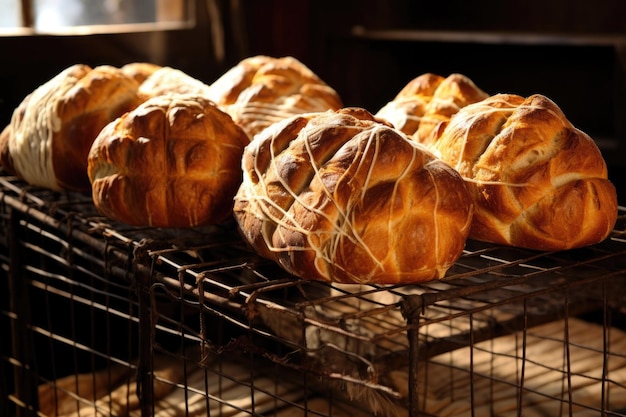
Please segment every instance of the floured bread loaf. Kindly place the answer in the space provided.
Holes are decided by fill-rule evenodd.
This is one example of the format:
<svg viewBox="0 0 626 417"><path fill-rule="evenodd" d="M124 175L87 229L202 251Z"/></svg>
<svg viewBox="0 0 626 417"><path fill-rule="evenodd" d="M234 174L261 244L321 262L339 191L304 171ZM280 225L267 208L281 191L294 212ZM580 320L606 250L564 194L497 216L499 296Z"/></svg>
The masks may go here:
<svg viewBox="0 0 626 417"><path fill-rule="evenodd" d="M337 92L323 81L312 71L302 63L293 57L285 57L277 58L261 55L244 59L211 84L209 97L240 124L251 138L269 125L293 115L311 112L322 112L328 110L336 110L342 107L342 102Z"/></svg>
<svg viewBox="0 0 626 417"><path fill-rule="evenodd" d="M288 271L303 278L350 283L408 283L441 278L462 253L471 222L473 207L464 183L458 173L405 135L361 109L352 108L295 116L277 123L258 134L246 148L243 158L243 182L235 198L234 213L242 234L260 255L276 261Z"/></svg>
<svg viewBox="0 0 626 417"><path fill-rule="evenodd" d="M139 84L119 69L111 66L100 66L93 68L78 63L66 69L28 95L14 111L10 124L5 130L2 136L6 147L4 161L10 161L11 166L7 168L30 184L56 190L89 191L90 183L87 174L87 155L93 141L102 127L122 114L140 104L142 100L138 93Z"/></svg>
<svg viewBox="0 0 626 417"><path fill-rule="evenodd" d="M148 98L168 94L197 94L207 96L209 91L209 86L200 80L195 78L180 70L172 67L165 66L157 69L147 76L140 86L139 90L141 94Z"/></svg>
<svg viewBox="0 0 626 417"><path fill-rule="evenodd" d="M511 94L498 94L480 102L465 107L453 116L432 148L433 152L453 167L465 178L476 207L470 238L474 239L541 250L559 250L579 247L599 242L606 238L612 229L617 218L617 200L615 186L608 180L606 164L595 142L586 134L573 126L554 102L542 95L533 95L527 98Z"/></svg>
<svg viewBox="0 0 626 417"><path fill-rule="evenodd" d="M400 91L396 97L377 112L376 116L388 120L397 128L428 147L436 140L431 136L439 124L447 122L451 116L467 105L487 98L488 94L476 86L473 81L464 75L456 73L445 77L431 73L427 73L414 78Z"/></svg>
<svg viewBox="0 0 626 417"><path fill-rule="evenodd" d="M111 219L136 226L173 227L188 227L221 222L232 214L233 197L241 182L241 157L248 138L240 127L233 122L231 118L203 96L192 94L169 94L152 98L104 127L93 144L88 159L88 171L92 186L94 204L101 213Z"/></svg>

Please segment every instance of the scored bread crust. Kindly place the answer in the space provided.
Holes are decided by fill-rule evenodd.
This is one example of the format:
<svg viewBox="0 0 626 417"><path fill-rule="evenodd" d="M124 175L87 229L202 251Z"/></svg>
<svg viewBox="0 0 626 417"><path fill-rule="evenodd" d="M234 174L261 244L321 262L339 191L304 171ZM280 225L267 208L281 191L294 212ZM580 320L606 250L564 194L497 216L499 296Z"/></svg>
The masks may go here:
<svg viewBox="0 0 626 417"><path fill-rule="evenodd" d="M229 114L246 131L250 138L272 124L296 114L340 109L343 105L339 94L310 69L297 59L289 56L277 58L263 55L258 55L244 59L225 73L210 85L209 98Z"/></svg>
<svg viewBox="0 0 626 417"><path fill-rule="evenodd" d="M585 246L604 240L612 230L617 216L617 199L615 187L608 179L606 163L593 139L572 125L557 105L547 97L537 94L525 98L514 94L498 94L478 103L467 106L454 115L432 147L433 152L457 170L466 180L476 207L470 238L492 242L541 250L561 250Z"/></svg>
<svg viewBox="0 0 626 417"><path fill-rule="evenodd" d="M190 227L221 222L232 214L233 197L241 181L241 156L248 139L242 129L233 122L231 118L203 96L194 94L171 94L152 98L109 124L103 129L94 142L88 157L88 171L92 187L94 204L101 213L111 219L135 226L174 227Z"/></svg>
<svg viewBox="0 0 626 417"><path fill-rule="evenodd" d="M488 94L482 90L468 77L462 74L454 73L446 77L430 73L425 73L413 79L399 92L395 98L380 109L375 115L389 121L397 128L412 137L418 142L428 147L437 139L433 136L437 131L438 126L449 121L450 117L467 105L487 98Z"/></svg>
<svg viewBox="0 0 626 417"><path fill-rule="evenodd" d="M260 255L276 261L288 271L303 278L349 283L409 283L441 278L462 253L471 222L473 207L464 183L458 173L402 133L362 109L351 108L296 116L273 125L255 137L245 150L242 162L243 182L235 198L234 213L242 235Z"/></svg>
<svg viewBox="0 0 626 417"><path fill-rule="evenodd" d="M87 174L87 155L92 143L102 127L122 114L140 104L142 100L137 93L138 83L115 67L104 65L93 68L82 64L76 64L67 68L29 94L14 111L7 133L7 150L15 173L30 184L56 190L89 191L90 184Z"/></svg>

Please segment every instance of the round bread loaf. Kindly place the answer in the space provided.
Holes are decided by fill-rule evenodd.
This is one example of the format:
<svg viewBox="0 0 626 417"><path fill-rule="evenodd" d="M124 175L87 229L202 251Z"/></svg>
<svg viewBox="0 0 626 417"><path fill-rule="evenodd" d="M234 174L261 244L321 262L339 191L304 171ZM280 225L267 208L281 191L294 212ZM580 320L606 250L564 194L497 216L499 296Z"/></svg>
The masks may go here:
<svg viewBox="0 0 626 417"><path fill-rule="evenodd" d="M441 278L462 253L470 226L473 208L468 192L460 175L420 145L363 109L350 108L340 110L294 116L271 126L256 136L244 152L242 184L235 198L234 214L242 234L260 255L276 261L289 272L303 278L348 283L409 283Z"/></svg>
<svg viewBox="0 0 626 417"><path fill-rule="evenodd" d="M209 98L215 102L235 120L246 132L250 138L271 124L296 114L341 109L342 102L337 92L323 81L311 70L298 60L292 57L277 58L261 55L245 58L210 85Z"/></svg>
<svg viewBox="0 0 626 417"><path fill-rule="evenodd" d="M241 181L241 157L248 138L240 127L205 97L193 94L176 95L172 94L152 98L104 127L93 144L88 157L88 171L92 187L94 204L101 213L111 219L135 226L176 227L190 227L221 222L232 214L233 197Z"/></svg>
<svg viewBox="0 0 626 417"><path fill-rule="evenodd" d="M87 170L87 156L91 145L101 129L108 123L143 102L138 93L139 84L117 68L105 65L93 68L86 65L77 64L67 68L28 95L14 111L10 124L3 135L6 141L6 156L2 160L9 160L12 166L7 168L30 184L56 190L89 191L90 185Z"/></svg>
<svg viewBox="0 0 626 417"><path fill-rule="evenodd" d="M437 139L432 137L439 124L447 122L451 116L467 105L487 98L488 94L476 86L472 80L463 74L454 73L446 77L430 73L426 73L419 76L410 81L398 94L392 101L388 103L376 113L377 117L386 119L399 129L427 147Z"/></svg>
<svg viewBox="0 0 626 417"><path fill-rule="evenodd" d="M545 96L533 95L527 98L511 94L498 94L480 102L465 107L452 117L432 148L433 152L453 167L465 178L476 208L470 238L497 243L542 250L560 250L584 246L604 240L613 228L617 215L617 199L615 187L608 179L606 164L596 144L588 135L574 127L555 103Z"/></svg>

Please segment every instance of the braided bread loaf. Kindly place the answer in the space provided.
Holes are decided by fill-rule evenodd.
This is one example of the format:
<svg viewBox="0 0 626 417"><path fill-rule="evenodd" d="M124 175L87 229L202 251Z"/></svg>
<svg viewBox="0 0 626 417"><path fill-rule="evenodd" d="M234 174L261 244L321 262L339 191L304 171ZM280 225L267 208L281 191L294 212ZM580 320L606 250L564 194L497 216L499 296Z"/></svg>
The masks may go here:
<svg viewBox="0 0 626 417"><path fill-rule="evenodd" d="M586 134L573 126L554 102L542 95L533 95L527 98L512 94L498 94L480 102L466 106L451 118L449 124L440 126L439 138L430 149L454 168L465 178L476 208L470 238L539 250L560 250L584 246L604 240L613 228L617 215L617 202L616 189L608 179L606 164L595 142Z"/></svg>
<svg viewBox="0 0 626 417"><path fill-rule="evenodd" d="M362 109L352 108L295 116L275 124L256 136L246 149L243 158L243 181L235 198L234 214L242 234L260 255L276 261L288 271L303 278L349 283L406 283L441 278L462 253L472 217L473 207L462 179L455 171L405 135Z"/></svg>

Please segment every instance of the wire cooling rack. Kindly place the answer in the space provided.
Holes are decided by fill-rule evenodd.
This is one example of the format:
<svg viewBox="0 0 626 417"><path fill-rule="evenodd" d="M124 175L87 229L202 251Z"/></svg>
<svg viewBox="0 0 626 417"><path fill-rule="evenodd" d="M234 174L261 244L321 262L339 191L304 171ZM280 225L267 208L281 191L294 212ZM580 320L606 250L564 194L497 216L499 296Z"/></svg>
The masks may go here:
<svg viewBox="0 0 626 417"><path fill-rule="evenodd" d="M623 405L614 399L626 394L621 376L625 372L612 364L624 354L610 343L625 328L623 300L626 284L626 210L621 206L615 229L608 240L586 248L560 252L541 252L468 241L462 256L443 279L420 284L396 286L343 285L303 280L290 275L271 262L260 258L242 241L233 222L196 229L135 228L112 222L97 213L88 194L55 192L29 187L12 176L0 176L2 245L10 247L15 239L40 255L37 259L21 259L27 269L45 271L50 259L65 266L58 279L59 283L74 274L72 300L94 298L92 286L81 293L80 272L119 286L121 295L107 287L103 292L116 295L101 302L101 311L115 314L137 326L136 362L119 360L139 374L147 416L154 396L150 368L156 351L170 352L188 344L213 352L250 352L294 372L301 385L319 392L332 390L382 413L393 404L413 415L433 414L459 399L452 394L436 394L425 388L425 377L438 367L465 372L472 388L464 394L470 409L479 409L478 397L492 396L496 382L503 383L497 373L481 374L476 364L502 362L501 358L513 358L517 376L504 384L514 388L513 403L518 409L536 400L518 364L541 364L546 374L555 375L563 393L544 396L561 408L618 412ZM528 355L537 340L556 342L567 358L574 347L595 353L597 367L605 373L574 371L565 363L550 365ZM581 378L600 387L598 401L577 400L573 395ZM581 321L599 330L600 346L569 337L579 331ZM488 379L488 395L471 385L478 378ZM522 347L501 351L494 341L510 345L512 337ZM62 286L32 282L47 291L63 292ZM122 308L111 309L105 304L126 298ZM7 271L14 260L4 255ZM555 323L560 332L550 335L550 330ZM459 362L459 356L476 360Z"/></svg>

